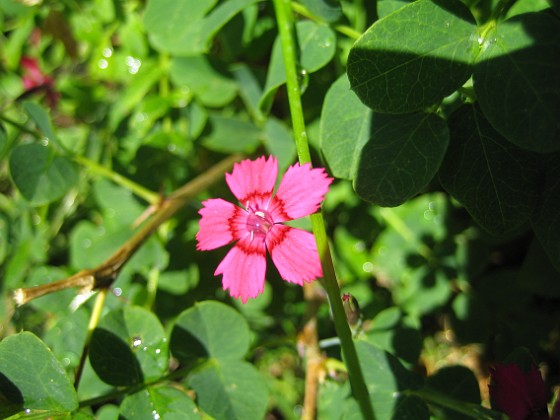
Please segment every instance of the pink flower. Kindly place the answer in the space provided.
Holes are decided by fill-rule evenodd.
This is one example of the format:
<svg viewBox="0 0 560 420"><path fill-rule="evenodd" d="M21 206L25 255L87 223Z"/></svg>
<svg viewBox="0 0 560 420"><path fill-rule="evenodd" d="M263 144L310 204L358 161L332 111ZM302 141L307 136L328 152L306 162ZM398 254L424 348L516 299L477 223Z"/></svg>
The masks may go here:
<svg viewBox="0 0 560 420"><path fill-rule="evenodd" d="M222 199L210 199L203 202L203 207L200 211L200 229L197 236L197 250L211 250L236 241L235 245L220 263L214 274L223 274L222 282L224 290L229 290L231 297L240 298L245 303L249 298L253 298L263 292L266 270L266 248L284 281L302 285L323 275L314 237L311 233L280 223L306 216L317 211L332 181L322 169L313 169L308 163L302 166L296 164L288 168L275 194L273 193L278 173L277 159L271 156L267 159L261 157L253 161L245 160L235 165L231 174L226 174L226 181L231 191L244 207L244 209Z"/></svg>

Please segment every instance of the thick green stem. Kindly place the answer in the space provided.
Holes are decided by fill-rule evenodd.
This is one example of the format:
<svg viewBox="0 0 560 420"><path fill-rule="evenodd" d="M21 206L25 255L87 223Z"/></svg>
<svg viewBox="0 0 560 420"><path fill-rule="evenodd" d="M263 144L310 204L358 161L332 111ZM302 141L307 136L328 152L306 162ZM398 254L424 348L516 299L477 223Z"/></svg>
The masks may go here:
<svg viewBox="0 0 560 420"><path fill-rule="evenodd" d="M311 216L312 226L322 264L325 289L328 295L336 330L340 341L354 395L359 404L364 418L371 419L375 418L351 333L342 304L341 295L333 265L323 218L321 212ZM285 67L288 97L296 146L300 163L310 163L311 159L304 118L298 76L298 68L296 60L296 43L294 37L294 29L291 5L289 0L274 0L275 8Z"/></svg>

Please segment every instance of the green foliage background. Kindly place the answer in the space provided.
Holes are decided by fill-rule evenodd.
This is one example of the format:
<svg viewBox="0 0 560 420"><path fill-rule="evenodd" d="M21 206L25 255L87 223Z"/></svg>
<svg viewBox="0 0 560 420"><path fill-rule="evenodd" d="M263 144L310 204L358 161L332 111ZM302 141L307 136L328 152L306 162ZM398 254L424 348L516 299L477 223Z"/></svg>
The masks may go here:
<svg viewBox="0 0 560 420"><path fill-rule="evenodd" d="M300 288L283 283L274 269L268 269L265 293L244 305L229 298L213 273L226 250L203 253L194 251L200 201L211 196L233 199L222 179L203 192L157 230L120 272L105 302L99 323L88 338L88 325L94 298L77 305L75 290L56 292L15 308L12 290L52 282L100 264L132 236L135 224L150 206L230 154L277 156L283 171L297 159L285 89L286 76L273 2L250 0L190 0L23 2L0 0L0 281L3 303L0 307L0 418L204 418L228 419L299 418L304 400L306 363L298 347L308 304ZM486 382L488 363L501 360L516 347L525 347L547 368L547 387L560 383L560 94L560 4L554 0L416 0L342 1L303 0L292 3L303 104L314 161L336 178L323 207L341 289L358 299L364 320L355 340L376 418L498 418L488 407ZM320 419L359 418L359 409L352 396L326 301L318 310L318 332L323 355L317 405ZM26 91L24 57L35 58L44 83ZM89 339L89 355L77 389L73 384L85 342ZM296 223L309 229L308 219Z"/></svg>

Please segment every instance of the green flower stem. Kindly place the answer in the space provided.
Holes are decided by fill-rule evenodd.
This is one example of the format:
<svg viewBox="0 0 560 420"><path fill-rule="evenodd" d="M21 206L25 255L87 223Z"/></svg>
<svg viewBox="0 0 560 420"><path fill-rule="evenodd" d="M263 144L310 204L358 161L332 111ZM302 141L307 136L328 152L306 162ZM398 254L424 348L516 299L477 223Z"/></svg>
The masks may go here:
<svg viewBox="0 0 560 420"><path fill-rule="evenodd" d="M311 215L311 222L323 268L324 286L328 296L337 333L340 339L343 353L348 369L350 381L354 395L359 404L364 418L371 419L375 418L364 379L359 362L349 326L343 308L340 290L336 277L327 238L324 221L321 212ZM296 50L294 36L294 29L291 5L289 0L274 0L277 21L284 59L288 97L296 146L300 164L311 163L311 159L302 107L296 60Z"/></svg>
<svg viewBox="0 0 560 420"><path fill-rule="evenodd" d="M72 158L78 163L85 167L94 173L105 177L119 185L128 189L138 196L142 198L150 204L156 204L160 199L159 195L121 175L107 168L106 168L94 161L82 156L77 155Z"/></svg>
<svg viewBox="0 0 560 420"><path fill-rule="evenodd" d="M292 2L291 5L293 11L309 19L314 20L318 22L322 22L322 20L318 18L311 13L308 8L301 4L296 2ZM342 25L335 25L334 29L340 33L352 39L357 40L362 34L362 33L348 26Z"/></svg>

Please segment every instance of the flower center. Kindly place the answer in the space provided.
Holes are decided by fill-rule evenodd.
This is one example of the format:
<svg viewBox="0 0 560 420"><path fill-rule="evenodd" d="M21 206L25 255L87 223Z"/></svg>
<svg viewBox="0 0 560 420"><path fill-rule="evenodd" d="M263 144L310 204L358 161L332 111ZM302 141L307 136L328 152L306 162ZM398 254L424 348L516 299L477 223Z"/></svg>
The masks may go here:
<svg viewBox="0 0 560 420"><path fill-rule="evenodd" d="M249 207L248 210L249 214L247 218L246 225L251 234L251 240L255 237L264 237L269 231L274 224L274 222L270 215L267 211L258 210L256 211Z"/></svg>

